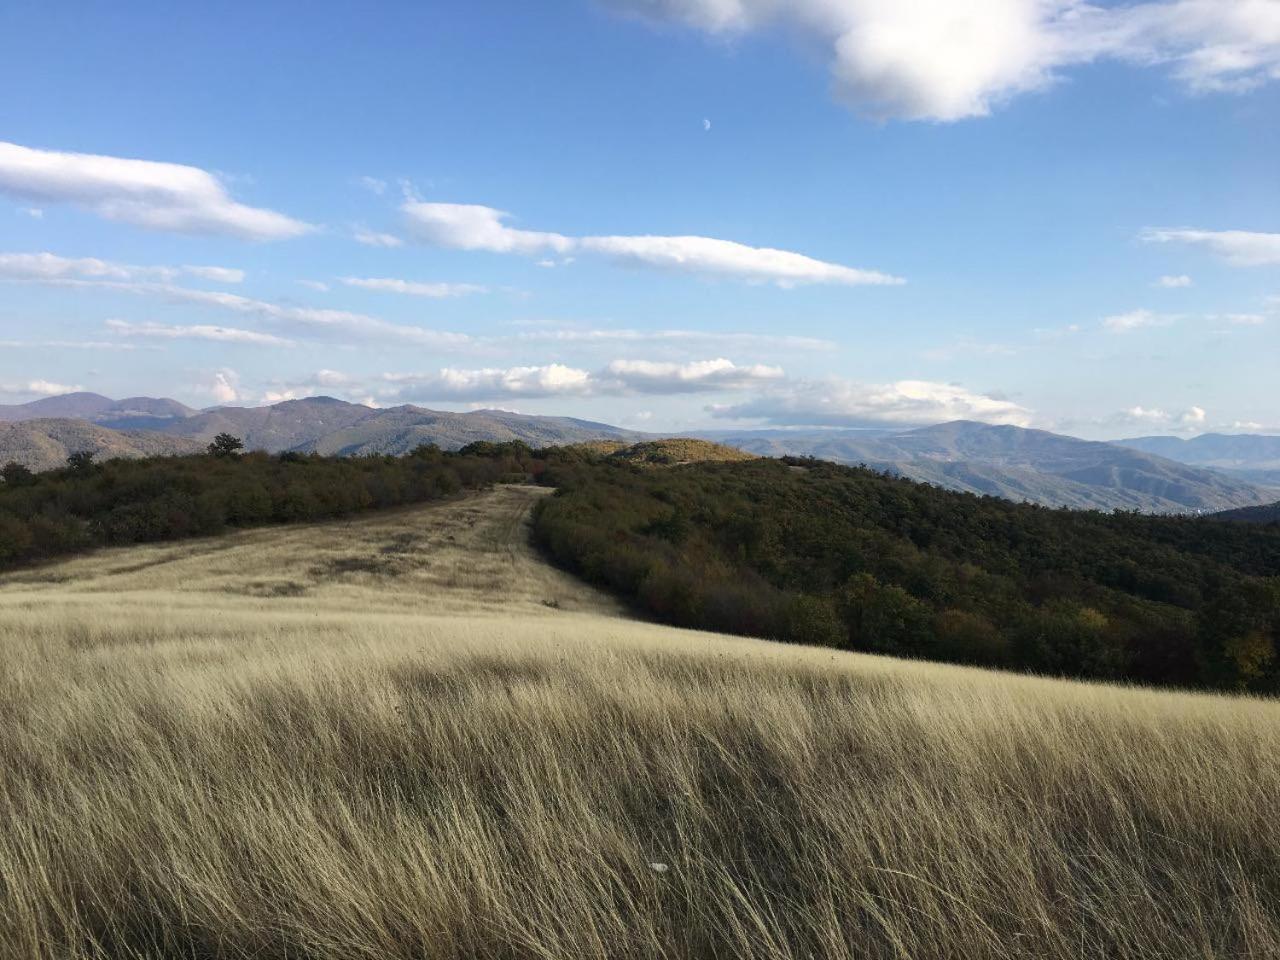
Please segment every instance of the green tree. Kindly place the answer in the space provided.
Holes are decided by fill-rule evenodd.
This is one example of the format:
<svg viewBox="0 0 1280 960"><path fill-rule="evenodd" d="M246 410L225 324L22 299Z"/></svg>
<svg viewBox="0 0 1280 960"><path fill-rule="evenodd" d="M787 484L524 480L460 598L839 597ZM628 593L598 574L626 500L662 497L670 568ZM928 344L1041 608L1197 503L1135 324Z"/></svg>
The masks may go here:
<svg viewBox="0 0 1280 960"><path fill-rule="evenodd" d="M218 457L229 457L235 455L244 449L244 444L240 439L223 431L217 435L207 448L209 454Z"/></svg>
<svg viewBox="0 0 1280 960"><path fill-rule="evenodd" d="M66 462L68 467L75 473L84 474L90 472L95 464L93 463L95 455L93 451L78 451L69 455Z"/></svg>
<svg viewBox="0 0 1280 960"><path fill-rule="evenodd" d="M25 466L16 462L8 462L0 471L0 476L3 480L5 485L11 488L32 485L35 481L35 476L31 470Z"/></svg>

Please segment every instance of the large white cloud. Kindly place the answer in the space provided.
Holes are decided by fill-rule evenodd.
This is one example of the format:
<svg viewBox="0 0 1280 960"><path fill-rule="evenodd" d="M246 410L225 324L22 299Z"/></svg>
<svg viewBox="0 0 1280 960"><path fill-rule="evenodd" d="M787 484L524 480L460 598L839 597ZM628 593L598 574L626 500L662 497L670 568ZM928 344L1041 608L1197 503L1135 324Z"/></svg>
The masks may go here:
<svg viewBox="0 0 1280 960"><path fill-rule="evenodd" d="M783 370L777 366L757 365L740 366L725 358L683 363L637 360L615 360L608 365L601 378L608 389L649 394L684 393L741 388L759 383L780 380L785 376Z"/></svg>
<svg viewBox="0 0 1280 960"><path fill-rule="evenodd" d="M521 397L526 398L583 395L591 392L593 386L590 372L560 364L474 369L444 368L433 374L385 374L383 380L392 387L383 394L404 399L465 401Z"/></svg>
<svg viewBox="0 0 1280 960"><path fill-rule="evenodd" d="M78 205L105 218L157 230L196 234L222 234L250 240L274 240L298 236L314 229L311 225L272 210L248 206L232 199L219 179L203 169L179 164L78 153L36 149L0 141L0 192L43 203L62 202Z"/></svg>
<svg viewBox="0 0 1280 960"><path fill-rule="evenodd" d="M754 282L773 282L783 286L820 283L853 285L870 284L902 284L901 278L872 270L859 269L822 261L790 251L754 247L731 241L698 236L600 236L572 237L557 233L519 229L508 224L511 215L492 207L470 204L436 203L408 200L401 206L411 233L421 241L448 248L532 255L544 254L593 253L628 264L667 270L732 277Z"/></svg>
<svg viewBox="0 0 1280 960"><path fill-rule="evenodd" d="M751 420L778 426L848 427L886 425L920 425L961 419L1028 427L1032 419L1030 411L1014 402L974 392L957 385L925 381L905 380L887 384L865 384L842 379L829 379L788 382L743 403L711 407L712 415L722 419Z"/></svg>
<svg viewBox="0 0 1280 960"><path fill-rule="evenodd" d="M809 36L830 50L836 95L864 115L880 118L947 121L985 115L1004 101L1051 84L1064 68L1100 59L1166 67L1193 91L1242 90L1280 77L1280 5L1272 0L1168 0L1106 5L1075 0L605 0L610 6L654 19L678 21L715 34L732 35L773 26L789 27Z"/></svg>
<svg viewBox="0 0 1280 960"><path fill-rule="evenodd" d="M1255 266L1280 265L1280 233L1253 232L1237 230L1217 231L1183 228L1151 228L1143 232L1144 241L1158 243L1180 243L1203 247L1233 264L1240 266Z"/></svg>

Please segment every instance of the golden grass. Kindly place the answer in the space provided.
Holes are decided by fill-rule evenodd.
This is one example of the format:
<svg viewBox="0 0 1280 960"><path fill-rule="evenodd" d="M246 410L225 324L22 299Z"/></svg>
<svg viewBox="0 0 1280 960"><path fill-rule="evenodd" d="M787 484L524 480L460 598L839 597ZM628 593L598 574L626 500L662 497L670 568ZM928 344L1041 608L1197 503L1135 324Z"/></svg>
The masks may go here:
<svg viewBox="0 0 1280 960"><path fill-rule="evenodd" d="M609 602L535 561L524 544L521 519L532 492L507 489L462 502L338 524L251 533L188 545L112 551L0 580L0 957L475 958L1185 958L1280 957L1280 704L1066 683L674 631L619 618Z"/></svg>

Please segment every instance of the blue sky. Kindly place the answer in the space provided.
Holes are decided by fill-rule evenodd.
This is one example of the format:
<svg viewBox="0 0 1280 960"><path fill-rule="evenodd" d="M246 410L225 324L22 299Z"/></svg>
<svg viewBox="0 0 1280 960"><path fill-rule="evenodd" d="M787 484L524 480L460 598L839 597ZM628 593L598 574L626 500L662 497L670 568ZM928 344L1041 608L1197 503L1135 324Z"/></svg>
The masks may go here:
<svg viewBox="0 0 1280 960"><path fill-rule="evenodd" d="M1090 5L1068 0L926 0L911 6L875 0L568 0L345 5L229 3L215 13L169 4L5 4L0 14L0 229L0 404L79 387L115 396L168 395L198 407L322 394L369 402L575 415L657 430L767 426L904 426L962 417L1037 426L1090 437L1280 429L1280 0L1174 0Z"/></svg>

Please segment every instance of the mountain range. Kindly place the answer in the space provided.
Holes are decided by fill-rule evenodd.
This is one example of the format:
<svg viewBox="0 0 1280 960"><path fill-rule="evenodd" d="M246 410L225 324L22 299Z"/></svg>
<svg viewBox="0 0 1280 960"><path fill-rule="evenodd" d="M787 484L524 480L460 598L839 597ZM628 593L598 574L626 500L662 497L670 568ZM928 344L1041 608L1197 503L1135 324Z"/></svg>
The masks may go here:
<svg viewBox="0 0 1280 960"><path fill-rule="evenodd" d="M0 464L13 460L38 470L61 466L69 452L89 449L101 458L199 452L220 432L236 435L250 450L314 452L327 455L403 454L426 442L454 450L476 440L502 441L521 440L535 447L569 444L592 440L638 441L649 436L604 424L570 418L530 416L498 410L481 410L464 413L437 411L411 406L379 409L326 397L292 400L261 407L218 407L198 412L171 400L140 398L116 401L98 395L80 393L0 408Z"/></svg>
<svg viewBox="0 0 1280 960"><path fill-rule="evenodd" d="M797 455L868 466L942 487L1059 507L1175 513L1216 512L1280 501L1280 437L1210 435L1190 441L1161 436L1114 443L1087 441L1039 430L958 421L910 430L760 430L699 432L696 436L764 456ZM426 442L451 450L476 440L521 440L535 447L600 440L633 443L660 437L575 418L524 415L495 409L450 413L409 405L380 409L321 396L257 407L219 407L197 411L173 400L138 397L117 401L94 393L77 393L0 408L0 463L16 460L38 470L62 465L68 453L90 448L101 457L199 452L219 432L239 436L250 450L314 452L327 455L402 454ZM1270 466L1278 468L1274 482L1268 480Z"/></svg>
<svg viewBox="0 0 1280 960"><path fill-rule="evenodd" d="M838 430L810 431L769 430L704 433L708 438L766 456L799 455L872 467L946 488L1056 506L1103 509L1132 509L1161 513L1210 512L1280 500L1280 492L1216 470L1184 464L1157 455L1111 443L1082 440L1045 431L964 421L957 421L899 432Z"/></svg>
<svg viewBox="0 0 1280 960"><path fill-rule="evenodd" d="M1210 433L1187 439L1168 436L1151 436L1122 440L1115 443L1188 464L1221 470L1252 482L1268 485L1280 486L1280 436L1252 434L1222 434Z"/></svg>

